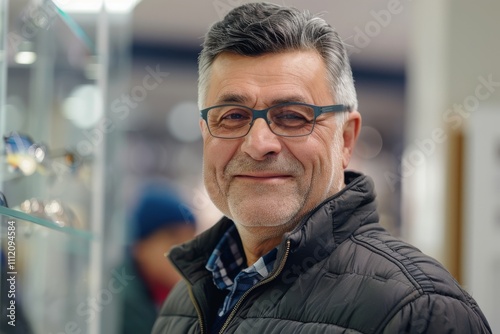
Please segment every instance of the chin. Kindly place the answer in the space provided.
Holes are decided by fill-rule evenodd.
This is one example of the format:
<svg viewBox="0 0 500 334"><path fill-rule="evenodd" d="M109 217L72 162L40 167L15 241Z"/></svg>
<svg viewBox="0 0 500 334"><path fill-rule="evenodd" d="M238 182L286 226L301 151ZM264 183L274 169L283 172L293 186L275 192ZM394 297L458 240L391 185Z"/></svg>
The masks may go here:
<svg viewBox="0 0 500 334"><path fill-rule="evenodd" d="M230 206L232 216L235 223L245 227L275 227L289 225L291 221L295 220L300 209L299 203L285 205L281 204L278 205L267 202L262 205L257 205L254 201L247 206L242 204L235 206Z"/></svg>

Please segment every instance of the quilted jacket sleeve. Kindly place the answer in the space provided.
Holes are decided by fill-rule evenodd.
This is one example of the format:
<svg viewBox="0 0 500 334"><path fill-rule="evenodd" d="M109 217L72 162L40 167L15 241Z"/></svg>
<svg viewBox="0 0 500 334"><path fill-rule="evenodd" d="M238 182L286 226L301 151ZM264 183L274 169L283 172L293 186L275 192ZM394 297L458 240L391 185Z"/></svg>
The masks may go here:
<svg viewBox="0 0 500 334"><path fill-rule="evenodd" d="M442 334L449 333L473 333L477 334L484 333L491 333L488 323L476 303L472 301L472 307L457 299L437 294L425 294L402 307L388 323L382 333L407 333L411 334L430 333L438 333Z"/></svg>

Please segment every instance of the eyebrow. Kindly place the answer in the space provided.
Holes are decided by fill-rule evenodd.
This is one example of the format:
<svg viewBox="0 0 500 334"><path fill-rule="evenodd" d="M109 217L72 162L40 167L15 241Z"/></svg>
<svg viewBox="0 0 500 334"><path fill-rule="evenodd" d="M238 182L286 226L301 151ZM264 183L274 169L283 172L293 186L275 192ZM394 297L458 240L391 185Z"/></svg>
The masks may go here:
<svg viewBox="0 0 500 334"><path fill-rule="evenodd" d="M249 99L243 95L235 93L224 93L218 100L218 104L225 103L236 103L243 104Z"/></svg>
<svg viewBox="0 0 500 334"><path fill-rule="evenodd" d="M288 96L272 100L272 101L271 105L275 105L279 104L292 102L307 103L307 100L301 95L291 95L289 96Z"/></svg>
<svg viewBox="0 0 500 334"><path fill-rule="evenodd" d="M250 99L246 96L241 94L233 93L228 93L222 95L218 100L218 104L229 103L234 103L241 104L245 105ZM270 105L275 105L284 103L293 102L307 103L307 100L301 95L291 95L282 97L272 100Z"/></svg>

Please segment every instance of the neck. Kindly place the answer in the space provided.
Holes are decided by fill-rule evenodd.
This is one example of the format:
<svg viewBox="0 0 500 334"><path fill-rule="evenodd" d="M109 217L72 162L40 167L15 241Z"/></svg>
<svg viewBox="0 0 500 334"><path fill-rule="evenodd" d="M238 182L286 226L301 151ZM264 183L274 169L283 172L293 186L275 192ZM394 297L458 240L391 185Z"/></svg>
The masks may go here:
<svg viewBox="0 0 500 334"><path fill-rule="evenodd" d="M247 266L251 266L261 257L280 244L285 233L292 230L295 226L288 226L288 225L272 227L247 227L237 224L236 225L237 229L240 236L247 261Z"/></svg>

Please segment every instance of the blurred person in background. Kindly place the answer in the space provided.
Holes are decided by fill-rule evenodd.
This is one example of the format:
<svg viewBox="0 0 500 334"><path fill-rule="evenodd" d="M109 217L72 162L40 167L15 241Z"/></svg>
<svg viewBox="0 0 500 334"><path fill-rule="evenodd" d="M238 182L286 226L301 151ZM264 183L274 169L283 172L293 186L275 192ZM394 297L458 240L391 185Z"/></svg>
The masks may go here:
<svg viewBox="0 0 500 334"><path fill-rule="evenodd" d="M195 236L196 230L195 219L189 208L173 190L164 184L147 185L142 191L133 214L130 228L131 242L128 257L123 270L128 275L133 276L122 292L121 333L134 334L150 334L160 306L174 285L179 281L180 277L174 267L169 263L165 264L165 254L174 246L187 241Z"/></svg>
<svg viewBox="0 0 500 334"><path fill-rule="evenodd" d="M265 3L251 3L232 9L224 19L211 27L205 39L199 59L199 103L202 117L200 124L204 142L203 171L205 185L212 200L225 216L214 226L186 244L172 249L169 256L184 278L168 296L153 330L153 334L221 333L491 333L489 325L475 301L437 261L421 253L418 249L391 236L379 223L372 178L358 172L346 171L361 125L352 73L344 44L334 29L319 17L291 8Z"/></svg>

